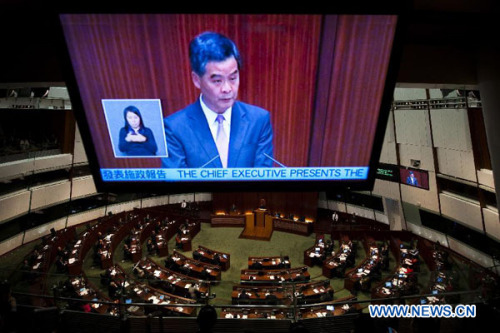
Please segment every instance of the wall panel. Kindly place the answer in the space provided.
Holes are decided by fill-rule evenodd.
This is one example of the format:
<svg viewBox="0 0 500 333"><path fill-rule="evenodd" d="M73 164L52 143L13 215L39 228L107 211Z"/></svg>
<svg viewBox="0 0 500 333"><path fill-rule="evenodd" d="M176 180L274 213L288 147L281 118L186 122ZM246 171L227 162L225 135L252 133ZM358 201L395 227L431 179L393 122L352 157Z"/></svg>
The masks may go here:
<svg viewBox="0 0 500 333"><path fill-rule="evenodd" d="M33 210L52 205L56 203L64 202L69 201L70 197L70 188L71 184L70 181L63 181L55 183L51 184L45 184L45 185L33 188L32 189L31 210Z"/></svg>
<svg viewBox="0 0 500 333"><path fill-rule="evenodd" d="M399 153L399 157L400 165L407 167L413 167L410 160L419 160L420 164L419 168L430 171L435 171L433 150L432 147L416 145L406 144L398 144Z"/></svg>
<svg viewBox="0 0 500 333"><path fill-rule="evenodd" d="M20 233L20 234L14 236L0 243L0 256L1 256L10 251L22 245L23 243L24 233Z"/></svg>
<svg viewBox="0 0 500 333"><path fill-rule="evenodd" d="M106 214L110 214L108 213L111 212L115 214L126 211L131 211L135 208L140 208L141 204L140 200L137 200L128 202L109 205L106 208Z"/></svg>
<svg viewBox="0 0 500 333"><path fill-rule="evenodd" d="M358 216L373 220L375 220L375 213L373 209L362 208L362 207L349 204L346 205L347 209L347 213L351 214L355 214Z"/></svg>
<svg viewBox="0 0 500 333"><path fill-rule="evenodd" d="M494 264L492 258L488 255L473 248L451 237L448 236L449 248L454 251L466 258L484 267L492 267Z"/></svg>
<svg viewBox="0 0 500 333"><path fill-rule="evenodd" d="M0 175L1 175L0 179L10 179L29 174L33 172L34 168L34 159L28 159L24 160L20 160L0 164Z"/></svg>
<svg viewBox="0 0 500 333"><path fill-rule="evenodd" d="M60 219L59 219L43 225L30 229L25 232L24 243L27 243L33 241L42 237L46 235L50 234L50 229L53 228L57 231L58 230L62 229L65 227L67 218L65 217Z"/></svg>
<svg viewBox="0 0 500 333"><path fill-rule="evenodd" d="M184 194L173 194L169 196L169 204L173 204L180 203L184 200L187 202L193 202L194 200L194 193L186 193Z"/></svg>
<svg viewBox="0 0 500 333"><path fill-rule="evenodd" d="M420 236L433 242L438 242L443 246L448 247L448 241L446 235L442 233L436 231L425 227L421 225L417 225L412 223L408 223L407 226L408 226L408 230L415 234Z"/></svg>
<svg viewBox="0 0 500 333"><path fill-rule="evenodd" d="M144 208L159 206L167 205L169 201L169 196L167 195L163 195L165 196L159 196L148 198L142 199L141 202L141 207Z"/></svg>
<svg viewBox="0 0 500 333"><path fill-rule="evenodd" d="M210 193L194 193L194 197L195 201L200 202L207 201L211 201L212 199L212 194Z"/></svg>
<svg viewBox="0 0 500 333"><path fill-rule="evenodd" d="M431 147L432 145L431 135L428 111L424 109L419 109L415 110L394 110L394 118L396 129L396 137L397 143Z"/></svg>
<svg viewBox="0 0 500 333"><path fill-rule="evenodd" d="M36 158L34 161L34 172L41 172L51 170L59 169L71 166L72 162L72 154L61 154L57 155L47 156Z"/></svg>
<svg viewBox="0 0 500 333"><path fill-rule="evenodd" d="M96 194L97 192L94 181L92 176L84 176L86 177L73 178L73 183L71 191L71 198L73 199L85 196Z"/></svg>
<svg viewBox="0 0 500 333"><path fill-rule="evenodd" d="M407 185L401 185L401 192L402 200L404 201L422 208L436 212L439 212L439 205L437 189L436 184L436 178L435 173L429 171L429 190L425 190Z"/></svg>
<svg viewBox="0 0 500 333"><path fill-rule="evenodd" d="M375 216L375 220L381 223L383 223L389 225L389 221L387 215L384 214L380 212L376 211L374 211Z"/></svg>
<svg viewBox="0 0 500 333"><path fill-rule="evenodd" d="M422 100L426 100L427 96L426 89L422 88L400 88L396 87L394 91L394 100L397 101L407 101Z"/></svg>
<svg viewBox="0 0 500 333"><path fill-rule="evenodd" d="M376 179L374 183L373 191L373 194L384 197L399 201L401 199L400 194L400 187L399 183L383 180L380 179Z"/></svg>
<svg viewBox="0 0 500 333"><path fill-rule="evenodd" d="M494 211L486 208L482 208L482 210L484 218L485 230L487 235L495 239L499 242L500 242L500 228L499 215L498 210Z"/></svg>
<svg viewBox="0 0 500 333"><path fill-rule="evenodd" d="M85 148L83 144L80 132L78 126L76 126L75 134L74 153L73 151L74 160L74 164L83 164L88 163L88 159L86 153Z"/></svg>
<svg viewBox="0 0 500 333"><path fill-rule="evenodd" d="M29 209L30 199L30 191L26 190L23 190L18 192L13 193L0 197L0 207L3 207L0 210L0 224L4 221L11 219L23 214L27 213Z"/></svg>
<svg viewBox="0 0 500 333"><path fill-rule="evenodd" d="M435 147L445 148L455 150L468 151L472 151L472 146L469 125L467 110L465 109L432 109L430 110L433 140Z"/></svg>
<svg viewBox="0 0 500 333"><path fill-rule="evenodd" d="M327 208L331 210L345 213L347 212L347 208L345 203L343 202L329 200L327 203Z"/></svg>
<svg viewBox="0 0 500 333"><path fill-rule="evenodd" d="M68 216L67 222L67 226L70 227L75 226L80 224L98 219L100 217L104 217L106 213L106 207L102 207L91 210L90 210L76 214L71 214L73 215Z"/></svg>
<svg viewBox="0 0 500 333"><path fill-rule="evenodd" d="M479 169L481 170L477 170L477 179L479 184L487 186L492 189L495 189L494 179L493 176L493 172L492 170L484 169Z"/></svg>
<svg viewBox="0 0 500 333"><path fill-rule="evenodd" d="M442 215L450 218L454 220L459 221L463 224L478 231L483 232L483 226L482 221L481 208L478 202L476 203L463 199L444 193L440 193L441 211Z"/></svg>

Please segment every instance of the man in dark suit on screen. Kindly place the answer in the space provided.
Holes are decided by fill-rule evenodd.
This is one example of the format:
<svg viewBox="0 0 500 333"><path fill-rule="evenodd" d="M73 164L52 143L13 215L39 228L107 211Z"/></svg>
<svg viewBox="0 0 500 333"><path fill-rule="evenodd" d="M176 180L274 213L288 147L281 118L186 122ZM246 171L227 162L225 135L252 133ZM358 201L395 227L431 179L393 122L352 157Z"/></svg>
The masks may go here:
<svg viewBox="0 0 500 333"><path fill-rule="evenodd" d="M415 173L411 171L410 170L409 175L406 180L406 183L410 185L418 186L418 181L414 174Z"/></svg>
<svg viewBox="0 0 500 333"><path fill-rule="evenodd" d="M239 51L233 41L220 34L212 32L205 32L192 39L189 50L193 84L201 91L201 95L194 103L164 119L165 130L168 149L168 158L162 159L162 166L169 168L195 168L206 167L210 168L259 167L273 167L273 134L269 112L259 107L236 101L239 87L239 78L241 63Z"/></svg>

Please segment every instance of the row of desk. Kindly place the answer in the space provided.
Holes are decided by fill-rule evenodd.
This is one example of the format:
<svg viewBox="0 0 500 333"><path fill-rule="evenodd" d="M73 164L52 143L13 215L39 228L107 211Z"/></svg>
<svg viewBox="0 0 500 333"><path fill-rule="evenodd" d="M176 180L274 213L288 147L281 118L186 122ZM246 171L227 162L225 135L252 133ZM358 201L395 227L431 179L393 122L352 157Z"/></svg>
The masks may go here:
<svg viewBox="0 0 500 333"><path fill-rule="evenodd" d="M258 270L262 269L266 270L289 269L291 266L291 264L288 256L270 256L260 257L252 256L248 258L248 269L254 269Z"/></svg>
<svg viewBox="0 0 500 333"><path fill-rule="evenodd" d="M432 248L428 241L418 247L421 249L423 253L430 252L430 261L428 266L433 268L426 293L433 295L420 299L420 304L436 304L445 303L445 296L440 294L454 290L456 282L451 272L452 263L450 261L448 252L436 246Z"/></svg>
<svg viewBox="0 0 500 333"><path fill-rule="evenodd" d="M355 260L356 251L355 246L351 240L346 236L342 236L340 241L339 250L330 257L326 259L323 263L322 267L322 271L323 275L329 278L336 277L344 278L345 272L346 269L354 266Z"/></svg>
<svg viewBox="0 0 500 333"><path fill-rule="evenodd" d="M190 222L186 221L186 222L180 225L177 232L175 240L176 246L184 251L192 251L192 239L198 234L201 229L200 222Z"/></svg>
<svg viewBox="0 0 500 333"><path fill-rule="evenodd" d="M146 258L141 260L136 266L134 273L141 278L147 279L149 284L171 293L188 298L197 299L205 298L208 296L209 288L209 284L200 280L194 279L194 278L162 267L151 260ZM141 269L144 274L140 273Z"/></svg>
<svg viewBox="0 0 500 333"><path fill-rule="evenodd" d="M381 282L377 287L373 288L371 294L372 298L378 300L386 298L410 295L418 293L417 281L417 277L414 273L415 268L418 264L419 256L418 250L410 248L401 242L401 239L392 237L391 242L391 246L396 260L399 264L395 268L392 274Z"/></svg>
<svg viewBox="0 0 500 333"><path fill-rule="evenodd" d="M352 296L341 299L322 303L312 306L306 307L299 307L297 315L298 319L309 319L342 315L350 313L356 313L361 311L361 307L356 303L352 303L349 301L356 301L355 297ZM220 318L229 319L235 318L238 319L272 319L277 320L290 319L294 318L293 310L289 309L266 307L238 308L226 307L221 311Z"/></svg>
<svg viewBox="0 0 500 333"><path fill-rule="evenodd" d="M288 232L306 236L311 234L313 230L313 222L308 222L298 221L290 219L284 218L279 218L274 216L272 220L274 230ZM216 227L245 227L245 214L238 214L235 213L231 214L211 215L211 226Z"/></svg>
<svg viewBox="0 0 500 333"><path fill-rule="evenodd" d="M73 290L76 297L83 300L92 301L88 303L90 307L93 312L101 314L105 314L118 315L118 307L111 304L113 301L104 295L86 278L84 274L80 274L69 279L69 283Z"/></svg>
<svg viewBox="0 0 500 333"><path fill-rule="evenodd" d="M194 250L192 254L194 259L203 262L219 266L222 271L227 271L230 267L230 254L218 251L199 245L197 249Z"/></svg>
<svg viewBox="0 0 500 333"><path fill-rule="evenodd" d="M77 275L81 273L84 259L89 250L95 246L99 240L99 234L104 235L113 234L109 241L110 243L109 253L101 253L101 265L109 266L111 262L111 255L116 247L129 230L128 227L137 220L141 216L130 213L121 213L116 215L108 216L103 220L91 226L81 233L78 238L72 249L71 249L67 267L70 275Z"/></svg>
<svg viewBox="0 0 500 333"><path fill-rule="evenodd" d="M288 269L276 270L263 270L245 269L241 270L240 278L241 284L277 284L285 282L305 282L310 280L310 274L307 266L297 267Z"/></svg>
<svg viewBox="0 0 500 333"><path fill-rule="evenodd" d="M366 252L366 257L364 261L352 269L346 272L344 282L344 287L352 292L356 292L358 289L368 291L371 285L371 280L378 278L381 270L382 257L379 251L379 247L373 238L369 237L365 237L363 240L363 244Z"/></svg>
<svg viewBox="0 0 500 333"><path fill-rule="evenodd" d="M294 298L297 298L299 304L304 303L311 303L323 301L333 300L334 291L330 284L329 280L320 281L305 283L300 283L295 285L287 284L282 284L278 286L261 286L237 285L233 286L232 296L232 304L283 304L287 305L292 304Z"/></svg>
<svg viewBox="0 0 500 333"><path fill-rule="evenodd" d="M196 308L189 306L183 306L183 304L195 304L196 300L179 296L162 291L143 283L138 282L134 279L128 276L120 266L117 264L110 268L108 274L113 282L114 282L124 290L125 303L127 311L134 315L143 315L149 312L160 311L167 315L175 314L185 316L192 316L196 314ZM149 303L149 306L136 306L132 305L128 306L129 303ZM176 304L170 307L169 304Z"/></svg>
<svg viewBox="0 0 500 333"><path fill-rule="evenodd" d="M188 257L177 251L173 251L173 254L166 259L165 264L166 268L176 271L188 276L198 279L204 280L221 281L221 271L220 266L210 264L193 259Z"/></svg>

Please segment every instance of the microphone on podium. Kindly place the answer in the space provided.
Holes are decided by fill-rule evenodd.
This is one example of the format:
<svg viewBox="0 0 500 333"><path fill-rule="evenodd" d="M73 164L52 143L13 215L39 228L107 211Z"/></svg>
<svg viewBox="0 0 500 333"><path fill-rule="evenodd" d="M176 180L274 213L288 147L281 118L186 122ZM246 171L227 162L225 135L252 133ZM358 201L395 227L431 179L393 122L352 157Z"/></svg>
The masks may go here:
<svg viewBox="0 0 500 333"><path fill-rule="evenodd" d="M199 168L203 168L212 162L216 159L219 158L220 155L217 155L211 159L203 165Z"/></svg>
<svg viewBox="0 0 500 333"><path fill-rule="evenodd" d="M275 159L270 156L267 153L263 153L264 156L270 159L274 162L280 166L284 168L288 168L287 167Z"/></svg>

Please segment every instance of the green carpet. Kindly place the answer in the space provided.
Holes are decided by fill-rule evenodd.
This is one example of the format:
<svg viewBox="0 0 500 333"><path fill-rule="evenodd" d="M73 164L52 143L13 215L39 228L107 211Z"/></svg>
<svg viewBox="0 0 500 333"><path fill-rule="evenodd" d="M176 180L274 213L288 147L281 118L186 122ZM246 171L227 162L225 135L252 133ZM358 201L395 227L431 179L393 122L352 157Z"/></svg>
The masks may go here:
<svg viewBox="0 0 500 333"><path fill-rule="evenodd" d="M284 232L274 231L269 241L245 239L238 238L242 231L241 227L226 228L222 227L213 228L207 223L202 223L200 233L192 240L192 248L195 249L200 245L219 251L229 253L231 257L230 269L222 273L222 280L220 284L211 287L211 292L217 295L210 303L216 305L230 305L233 285L240 283L240 273L242 269L248 268L248 256L289 256L292 268L304 265L303 258L304 251L314 245L316 235L302 236ZM21 273L15 271L20 267L25 256L29 254L41 241L34 241L0 257L0 278L9 280L15 292L29 292L29 285L21 279ZM89 250L83 264L83 268L86 275L103 293L107 294L106 288L102 289L100 282L100 275L103 270L93 265L92 259L93 251ZM351 296L350 292L344 288L344 278L330 278L330 283L335 292L334 299ZM129 261L122 262L123 256L123 240L114 252L113 261L120 264L128 273L132 274L133 263ZM431 274L426 265L422 263L418 278L419 287L421 291L425 291L428 286ZM65 281L68 277L63 274L56 274L54 264L48 272L47 283L49 288L60 281ZM312 280L325 280L320 266L308 267ZM355 266L364 261L366 255L361 241L357 241L358 245L355 261ZM391 252L389 270L383 273L382 280L392 274L397 264ZM371 295L367 292L359 292L357 296L358 300L369 300ZM163 266L166 257L150 256L152 260ZM462 272L458 277L461 287L465 284L466 276ZM173 237L168 244L170 254L175 248L175 240ZM461 270L460 263L455 262L455 268ZM185 256L192 257L192 252L184 252ZM338 250L339 242L335 240L335 250ZM362 307L367 307L367 303L363 303ZM79 231L84 230L82 225ZM144 243L143 249L147 249Z"/></svg>

